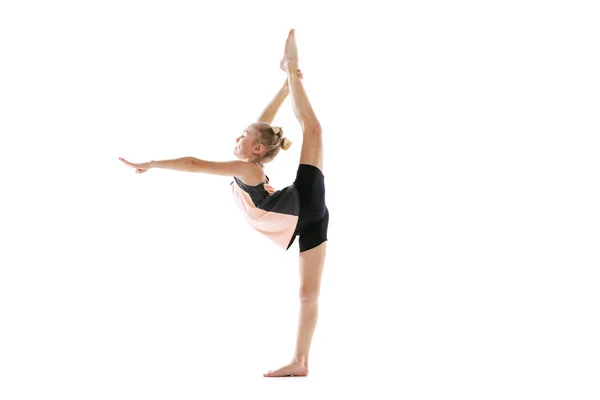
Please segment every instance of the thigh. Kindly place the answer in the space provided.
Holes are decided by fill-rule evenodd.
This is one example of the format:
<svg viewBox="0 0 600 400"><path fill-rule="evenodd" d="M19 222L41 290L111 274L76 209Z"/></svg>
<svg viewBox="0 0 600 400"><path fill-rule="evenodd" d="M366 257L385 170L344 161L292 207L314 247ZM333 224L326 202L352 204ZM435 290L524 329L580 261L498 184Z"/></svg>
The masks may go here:
<svg viewBox="0 0 600 400"><path fill-rule="evenodd" d="M299 249L301 254L311 250L321 245L328 240L327 236L329 219L329 212L327 208L325 208L325 215L320 219L309 224L303 232L299 236Z"/></svg>
<svg viewBox="0 0 600 400"><path fill-rule="evenodd" d="M299 197L300 212L299 215L300 225L304 225L310 222L322 219L325 214L326 207L325 198L325 191L324 176L320 170L314 166L306 164L300 164L294 184L297 190Z"/></svg>
<svg viewBox="0 0 600 400"><path fill-rule="evenodd" d="M312 165L319 169L319 170L323 171L323 147L322 134L318 133L320 134L305 135L302 144L300 160L300 164L305 164Z"/></svg>
<svg viewBox="0 0 600 400"><path fill-rule="evenodd" d="M326 253L326 247L327 243L323 242L322 244L307 251L300 253L299 265L300 269L300 297L304 300L316 300L319 296L321 283L322 273L325 261Z"/></svg>

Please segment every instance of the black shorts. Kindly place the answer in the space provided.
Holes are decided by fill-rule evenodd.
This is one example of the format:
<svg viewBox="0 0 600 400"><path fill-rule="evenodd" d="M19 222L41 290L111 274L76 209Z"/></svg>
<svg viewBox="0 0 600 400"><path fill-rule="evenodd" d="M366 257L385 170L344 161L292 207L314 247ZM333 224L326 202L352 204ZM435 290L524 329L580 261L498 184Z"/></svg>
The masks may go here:
<svg viewBox="0 0 600 400"><path fill-rule="evenodd" d="M327 240L327 233L329 218L329 212L325 200L325 193L324 176L320 169L312 165L306 164L300 164L298 169L296 178L293 184L298 191L300 207L298 224L287 249L292 245L296 236L299 236L299 248L301 252L314 248Z"/></svg>

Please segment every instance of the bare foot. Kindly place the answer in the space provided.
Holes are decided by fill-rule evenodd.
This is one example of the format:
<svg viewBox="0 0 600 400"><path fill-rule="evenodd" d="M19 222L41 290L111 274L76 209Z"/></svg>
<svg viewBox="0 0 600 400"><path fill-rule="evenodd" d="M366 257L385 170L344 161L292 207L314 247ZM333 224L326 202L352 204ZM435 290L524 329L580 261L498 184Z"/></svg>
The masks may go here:
<svg viewBox="0 0 600 400"><path fill-rule="evenodd" d="M295 30L291 29L288 35L284 51L284 55L280 63L280 68L285 72L287 72L287 62L293 62L298 63L298 59L297 48L295 38Z"/></svg>
<svg viewBox="0 0 600 400"><path fill-rule="evenodd" d="M297 376L307 376L309 371L307 367L299 363L293 362L279 369L272 371L270 371L262 376L266 377L274 377Z"/></svg>

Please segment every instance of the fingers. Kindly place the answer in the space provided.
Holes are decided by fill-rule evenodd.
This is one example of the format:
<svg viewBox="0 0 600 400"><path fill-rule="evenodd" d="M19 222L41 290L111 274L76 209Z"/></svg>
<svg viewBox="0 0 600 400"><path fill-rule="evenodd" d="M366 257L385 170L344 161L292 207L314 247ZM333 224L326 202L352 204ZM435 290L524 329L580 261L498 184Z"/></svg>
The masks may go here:
<svg viewBox="0 0 600 400"><path fill-rule="evenodd" d="M146 170L147 169L141 168L144 164L140 164L132 163L126 160L121 157L119 157L119 161L120 160L125 164L133 168L135 168L138 170L135 172L145 172Z"/></svg>
<svg viewBox="0 0 600 400"><path fill-rule="evenodd" d="M120 160L125 164L129 166L132 166L132 164L123 158L119 157L119 161Z"/></svg>

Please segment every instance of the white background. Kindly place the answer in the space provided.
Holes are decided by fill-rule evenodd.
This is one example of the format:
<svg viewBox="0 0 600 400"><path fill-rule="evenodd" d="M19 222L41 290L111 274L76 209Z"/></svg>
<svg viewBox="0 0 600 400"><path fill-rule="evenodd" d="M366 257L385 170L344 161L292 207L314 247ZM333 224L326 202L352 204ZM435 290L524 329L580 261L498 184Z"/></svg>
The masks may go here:
<svg viewBox="0 0 600 400"><path fill-rule="evenodd" d="M599 269L600 265L599 114L600 99L599 16L591 1L552 1L357 3L121 1L2 1L0 8L0 246L0 397L4 399L246 399L346 398L353 393L364 399L597 399L600 393ZM230 178L155 169L140 176L117 159L140 162L189 156L216 161L231 160L235 136L258 116L286 78L278 67L288 29L295 28L305 88L324 129L324 169L330 217L328 250L308 378L266 379L261 374L286 364L293 356L298 314L298 244L286 253L248 227L231 199ZM301 131L287 99L275 121L294 143L265 169L276 190L293 183L300 154Z"/></svg>

